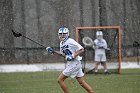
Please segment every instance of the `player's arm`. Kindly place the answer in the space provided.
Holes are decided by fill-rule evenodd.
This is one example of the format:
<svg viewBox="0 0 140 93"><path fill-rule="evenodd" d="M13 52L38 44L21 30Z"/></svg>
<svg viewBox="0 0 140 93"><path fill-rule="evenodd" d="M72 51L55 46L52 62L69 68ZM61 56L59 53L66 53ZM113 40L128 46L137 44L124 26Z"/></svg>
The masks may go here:
<svg viewBox="0 0 140 93"><path fill-rule="evenodd" d="M61 51L54 51L54 54L65 57L66 56L62 55L63 54L59 52Z"/></svg>
<svg viewBox="0 0 140 93"><path fill-rule="evenodd" d="M105 39L104 41L104 49L109 50L110 50L110 47L109 49L106 41Z"/></svg>
<svg viewBox="0 0 140 93"><path fill-rule="evenodd" d="M49 54L54 54L59 55L64 57L65 56L61 54L60 51L54 51L53 48L49 47L46 48L46 49Z"/></svg>
<svg viewBox="0 0 140 93"><path fill-rule="evenodd" d="M84 51L84 49L82 48L76 51L76 52L71 55L66 55L65 57L66 61L70 61L74 59L79 55L81 55Z"/></svg>
<svg viewBox="0 0 140 93"><path fill-rule="evenodd" d="M75 58L79 55L80 55L84 52L84 48L81 49L77 51L73 54L73 58Z"/></svg>
<svg viewBox="0 0 140 93"><path fill-rule="evenodd" d="M76 51L72 54L73 58L75 58L79 55L80 55L84 52L84 48L78 43L74 40L72 38L72 42L73 46L77 47Z"/></svg>

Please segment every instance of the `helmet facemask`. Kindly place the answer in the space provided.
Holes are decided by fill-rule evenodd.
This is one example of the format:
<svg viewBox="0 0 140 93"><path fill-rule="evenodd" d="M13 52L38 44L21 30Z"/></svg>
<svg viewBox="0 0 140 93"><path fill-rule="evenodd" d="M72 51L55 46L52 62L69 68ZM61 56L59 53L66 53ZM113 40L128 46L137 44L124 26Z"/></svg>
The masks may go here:
<svg viewBox="0 0 140 93"><path fill-rule="evenodd" d="M102 31L97 31L96 34L96 38L99 40L103 39L103 35Z"/></svg>
<svg viewBox="0 0 140 93"><path fill-rule="evenodd" d="M61 27L59 30L58 34L60 41L65 41L69 36L69 32L68 28L64 27Z"/></svg>

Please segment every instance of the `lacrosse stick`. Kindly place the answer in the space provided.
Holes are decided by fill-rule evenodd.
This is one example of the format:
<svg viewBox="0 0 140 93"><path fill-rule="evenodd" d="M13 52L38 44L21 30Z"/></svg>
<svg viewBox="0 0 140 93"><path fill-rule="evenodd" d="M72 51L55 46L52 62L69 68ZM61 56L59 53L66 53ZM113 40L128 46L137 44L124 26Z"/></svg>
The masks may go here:
<svg viewBox="0 0 140 93"><path fill-rule="evenodd" d="M12 32L13 34L16 38L21 37L25 38L43 47L44 48L46 48L46 51L48 47L45 46L33 40L28 37L25 36L18 32L15 32L13 29ZM55 51L52 52L55 53L64 57L64 56Z"/></svg>
<svg viewBox="0 0 140 93"><path fill-rule="evenodd" d="M137 54L136 52L137 56L137 64L140 65L139 60L139 50L138 52L140 45L137 41L134 41L133 46L134 47L137 49Z"/></svg>
<svg viewBox="0 0 140 93"><path fill-rule="evenodd" d="M93 47L94 42L93 41L90 37L85 37L82 39L82 43L83 43L85 47ZM90 69L85 69L85 66L84 69L85 74L89 74L87 73L93 72L94 68ZM91 66L91 65L90 64L90 66ZM88 68L89 68L89 67L88 66Z"/></svg>

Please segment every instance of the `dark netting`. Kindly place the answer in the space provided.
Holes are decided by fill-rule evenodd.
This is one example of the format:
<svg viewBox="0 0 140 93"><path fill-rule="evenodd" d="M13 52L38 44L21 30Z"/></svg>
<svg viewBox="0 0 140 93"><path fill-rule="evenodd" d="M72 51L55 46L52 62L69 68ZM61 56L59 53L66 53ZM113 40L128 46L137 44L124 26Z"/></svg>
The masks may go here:
<svg viewBox="0 0 140 93"><path fill-rule="evenodd" d="M45 48L0 48L0 55L1 57L0 64L28 64L43 63L64 63L64 58L57 55L53 55L53 56L48 54ZM52 47L56 50L59 50L59 47Z"/></svg>

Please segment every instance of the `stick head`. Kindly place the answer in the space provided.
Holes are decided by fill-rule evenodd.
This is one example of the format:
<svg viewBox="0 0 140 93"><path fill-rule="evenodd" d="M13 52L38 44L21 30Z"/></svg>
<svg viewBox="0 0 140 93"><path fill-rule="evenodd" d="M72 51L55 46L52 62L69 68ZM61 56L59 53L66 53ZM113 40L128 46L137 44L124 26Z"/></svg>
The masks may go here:
<svg viewBox="0 0 140 93"><path fill-rule="evenodd" d="M84 46L91 47L92 47L93 43L93 40L89 37L84 37L82 40L82 41L84 45Z"/></svg>
<svg viewBox="0 0 140 93"><path fill-rule="evenodd" d="M19 37L23 35L22 34L18 32L14 32L14 30L12 30L12 32L15 37Z"/></svg>

